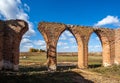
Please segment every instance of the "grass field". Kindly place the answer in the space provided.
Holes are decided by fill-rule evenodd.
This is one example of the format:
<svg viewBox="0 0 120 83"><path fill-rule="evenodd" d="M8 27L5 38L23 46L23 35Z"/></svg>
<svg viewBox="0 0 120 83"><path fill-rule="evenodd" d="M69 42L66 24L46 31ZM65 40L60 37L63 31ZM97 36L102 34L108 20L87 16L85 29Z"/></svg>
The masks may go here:
<svg viewBox="0 0 120 83"><path fill-rule="evenodd" d="M43 65L45 64L47 60L46 55L45 53L29 53L31 54L27 53L23 53L22 55L21 53L20 61L20 65L32 65L33 63L33 65L37 64L38 66L38 64ZM62 54L58 54L57 56L57 60L58 64L61 63L65 64L64 63L66 64L67 63L73 63L74 62L77 66L78 56L77 55L67 54L64 53L64 55ZM98 55L94 56L90 54L90 56L88 58L88 64L91 65L101 65L102 63L102 56Z"/></svg>
<svg viewBox="0 0 120 83"><path fill-rule="evenodd" d="M111 67L107 67L107 68L102 66L102 58L101 54L92 54L90 53L88 57L88 65L89 65L87 70L90 71L99 73L103 74L108 75L110 74L115 76L120 77L120 66L117 66L115 65ZM35 53L31 54L33 53L28 54L30 53L26 54L26 56L26 58L20 58L20 65L23 66L32 66L32 65L36 66L34 65L39 66L37 65L41 66L45 66L46 64L47 59L46 58L46 54L44 53L39 54L41 53ZM57 57L57 62L58 66L60 63L63 67L64 65L64 68L61 68L64 69L77 68L77 64L78 58L77 58L78 56L74 54L74 55L67 53L68 54L64 53L65 54L61 53L63 54L58 54ZM25 55L24 53L22 56L23 57L25 56ZM60 70L61 70L61 69L57 68ZM66 67L68 68L65 68Z"/></svg>
<svg viewBox="0 0 120 83"><path fill-rule="evenodd" d="M85 73L83 72L79 69L77 69L77 56L69 55L70 56L66 55L66 56L62 54L61 56L60 54L57 56L58 64L62 64L62 66L58 66L58 70L57 71L53 73L54 72L48 72L47 70L46 63L47 59L46 58L46 54L44 53L22 53L20 57L20 70L18 72L6 71L0 71L0 78L0 83L120 83L120 66L115 66L115 65L111 67L107 67L107 68L100 66L102 63L102 56L98 55L93 55L93 54L88 57L89 67L88 69L83 69L86 71L92 72L96 72L101 74L104 76L102 77L101 75L91 74L85 72ZM117 82L116 80L117 78ZM74 63L76 64L73 64ZM70 65L71 64L73 65Z"/></svg>

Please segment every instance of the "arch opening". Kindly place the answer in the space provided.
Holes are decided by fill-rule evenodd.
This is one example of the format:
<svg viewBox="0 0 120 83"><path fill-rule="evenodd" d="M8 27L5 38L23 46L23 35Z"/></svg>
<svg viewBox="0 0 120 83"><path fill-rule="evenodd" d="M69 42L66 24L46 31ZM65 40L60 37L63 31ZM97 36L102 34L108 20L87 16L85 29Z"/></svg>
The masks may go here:
<svg viewBox="0 0 120 83"><path fill-rule="evenodd" d="M35 32L39 34L39 36L36 36L35 40L32 36L32 40L30 36L29 38L27 37L23 38L20 44L20 58L19 56L20 62L19 60L20 64L19 64L23 69L23 67L27 68L32 67L34 68L34 66L39 67L42 69L41 67L44 67L46 70L46 66L45 68L47 59L46 54L46 43L42 35L39 31L37 31Z"/></svg>
<svg viewBox="0 0 120 83"><path fill-rule="evenodd" d="M102 66L106 67L106 66L110 66L111 65L111 60L110 60L110 45L109 45L109 41L107 37L106 34L102 33L103 32L95 31L94 33L98 36L97 39L99 39L101 43L101 46L102 46L101 55L103 56L101 58L99 58L100 61L102 60ZM96 46L97 48L100 47L100 45ZM100 66L100 62L98 66ZM98 50L98 49L95 49L95 50ZM95 43L94 41L93 43ZM102 59L101 58L102 58ZM101 59L101 60L100 60ZM95 65L94 66L95 66Z"/></svg>
<svg viewBox="0 0 120 83"><path fill-rule="evenodd" d="M65 68L76 68L77 67L78 55L78 49L76 40L74 36L69 30L66 30L62 32L59 37L57 44L57 63L58 69Z"/></svg>
<svg viewBox="0 0 120 83"><path fill-rule="evenodd" d="M90 37L89 39L88 48L88 67L92 68L99 67L102 65L102 47L101 42L98 36L95 32L93 32Z"/></svg>

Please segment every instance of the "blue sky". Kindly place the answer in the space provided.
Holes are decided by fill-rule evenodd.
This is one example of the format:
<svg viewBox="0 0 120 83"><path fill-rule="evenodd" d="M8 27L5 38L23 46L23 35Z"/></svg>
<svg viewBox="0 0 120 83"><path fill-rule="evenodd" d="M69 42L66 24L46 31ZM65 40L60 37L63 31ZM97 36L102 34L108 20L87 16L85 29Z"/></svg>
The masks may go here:
<svg viewBox="0 0 120 83"><path fill-rule="evenodd" d="M34 47L32 48L45 49L46 47L46 45L42 36L37 29L38 23L42 21L53 22L58 22L68 24L82 25L86 26L103 27L116 28L120 27L120 4L119 6L120 0L35 0L0 0L0 18L1 20L14 19L22 19L28 22L29 26L29 30L24 36L21 42L20 49L20 51L28 51L29 48ZM77 44L72 34L67 31L66 31L60 36L59 41L57 47L57 51L62 52L77 52ZM97 37L95 33L94 32L91 36L89 43L89 51L92 52L97 52L102 51L102 47L98 37ZM7 2L7 6L6 4Z"/></svg>

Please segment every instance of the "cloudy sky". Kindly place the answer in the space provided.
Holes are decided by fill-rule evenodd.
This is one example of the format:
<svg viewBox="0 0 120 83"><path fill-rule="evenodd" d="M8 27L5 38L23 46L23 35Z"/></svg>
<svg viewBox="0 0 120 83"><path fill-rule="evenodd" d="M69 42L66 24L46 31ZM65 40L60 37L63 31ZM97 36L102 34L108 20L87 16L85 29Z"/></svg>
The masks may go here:
<svg viewBox="0 0 120 83"><path fill-rule="evenodd" d="M28 22L29 26L29 30L24 36L21 43L20 47L20 51L28 51L30 47L31 48L46 49L46 45L42 36L38 31L37 28L38 23L42 21L53 22L61 22L67 24L80 25L97 27L101 27L118 28L120 27L120 4L119 6L120 0L35 0L0 0L0 18L1 20L18 19L22 19ZM77 52L77 44L74 37L73 36L69 31L65 31L60 37L57 46L57 51L62 52ZM101 43L99 39L95 33L93 33L89 41L89 51L92 52L97 52L102 51L102 48Z"/></svg>

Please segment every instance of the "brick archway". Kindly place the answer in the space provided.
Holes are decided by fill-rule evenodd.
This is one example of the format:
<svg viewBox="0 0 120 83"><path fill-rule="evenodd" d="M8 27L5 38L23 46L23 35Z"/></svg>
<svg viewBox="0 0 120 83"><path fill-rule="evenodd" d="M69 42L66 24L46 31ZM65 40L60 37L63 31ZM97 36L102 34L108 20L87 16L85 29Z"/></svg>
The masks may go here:
<svg viewBox="0 0 120 83"><path fill-rule="evenodd" d="M112 62L111 64L111 60L110 47L110 43L108 38L109 38L105 32L104 30L98 29L94 29L92 33L91 31L89 38L90 38L91 34L94 33L99 37L102 47L102 55L103 63L102 63L104 67L111 66ZM88 41L89 43L89 40Z"/></svg>
<svg viewBox="0 0 120 83"><path fill-rule="evenodd" d="M56 49L58 40L61 34L66 30L68 30L72 33L76 40L78 45L78 67L81 68L85 68L84 53L83 42L81 38L79 31L78 33L77 30L75 28L71 28L71 26L68 26L64 24L54 23L45 23L43 22L39 24L38 28L39 30L43 35L47 44L46 43L47 47L47 56L48 60L47 58L48 66L48 70L56 70L57 68Z"/></svg>
<svg viewBox="0 0 120 83"><path fill-rule="evenodd" d="M46 42L47 52L47 60L48 70L53 71L51 70L56 70L57 68L57 62L56 55L57 51L56 53L57 42L61 33L66 29L66 26L64 24L52 23L47 23L41 22L38 27L39 30L43 35Z"/></svg>
<svg viewBox="0 0 120 83"><path fill-rule="evenodd" d="M57 68L56 52L56 48L58 40L60 36L65 30L69 30L73 35L77 42L78 46L78 67L81 68L86 68L88 65L88 43L90 35L94 32L97 34L101 41L103 49L103 65L105 66L109 66L113 64L114 63L115 51L115 38L114 40L115 35L115 31L111 29L103 28L98 28L97 30L97 28L81 26L67 25L59 23L55 23L41 22L38 27L40 32L42 33L44 37L47 44L47 49L48 65L48 69L51 70L56 70Z"/></svg>
<svg viewBox="0 0 120 83"><path fill-rule="evenodd" d="M69 31L71 32L76 40L78 47L78 68L86 68L85 61L85 55L84 50L84 46L83 39L85 38L82 38L82 34L81 33L77 31L77 27L69 26L67 26Z"/></svg>
<svg viewBox="0 0 120 83"><path fill-rule="evenodd" d="M48 64L47 62L48 68L48 70L55 70L57 69L56 50L57 42L59 38L59 37L63 31L68 30L72 33L76 40L78 45L78 67L80 68L84 68L88 66L88 42L91 34L94 32L97 34L101 41L103 49L103 65L105 66L109 66L115 63L116 64L120 64L120 58L119 60L120 54L120 50L119 52L120 46L120 29L116 29L100 28L96 28L85 26L71 25L67 25L59 23L54 23L44 22L40 22L38 28L39 30L43 36L45 40L47 49L47 58ZM21 20L9 20L7 21L0 21L0 59L0 70L3 68L7 69L18 70L19 58L19 48L20 42L24 33L28 30L28 25L25 21Z"/></svg>
<svg viewBox="0 0 120 83"><path fill-rule="evenodd" d="M84 62L84 56L83 49L84 51L83 46L83 42L81 38L79 33L78 32L74 30L74 28L71 29L71 26L65 26L66 28L60 32L59 36L58 34L57 42L58 44L58 40L62 33L67 30L72 34L76 41L78 48L78 68L85 68L85 62L84 64L85 60Z"/></svg>

